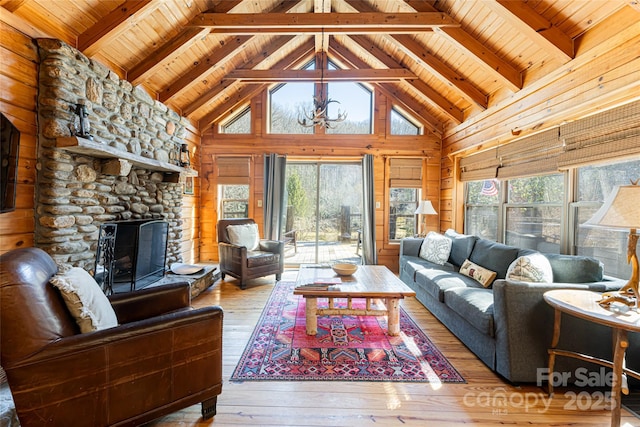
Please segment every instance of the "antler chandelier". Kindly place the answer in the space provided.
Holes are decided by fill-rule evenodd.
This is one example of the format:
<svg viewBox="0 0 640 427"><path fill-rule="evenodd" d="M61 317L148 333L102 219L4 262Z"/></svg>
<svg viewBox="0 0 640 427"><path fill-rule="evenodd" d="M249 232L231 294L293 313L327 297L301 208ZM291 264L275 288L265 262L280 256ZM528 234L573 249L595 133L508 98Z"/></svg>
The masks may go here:
<svg viewBox="0 0 640 427"><path fill-rule="evenodd" d="M334 128L336 123L344 121L347 117L347 113L339 110L338 111L337 117L333 118L328 117L327 113L328 105L331 103L338 103L340 102L329 98L323 99L321 90L321 97L313 97L313 108L310 112L304 111L302 113L304 117L298 119L299 124L304 127L312 127L316 126L326 128L324 129Z"/></svg>
<svg viewBox="0 0 640 427"><path fill-rule="evenodd" d="M335 103L339 104L341 102L324 97L324 91L325 87L324 80L325 59L324 44L324 29L322 35L322 45L320 59L321 76L320 85L320 97L314 96L313 99L313 109L310 111L301 111L301 115L298 119L298 123L302 126L307 128L316 126L325 128L326 129L331 129L335 128L335 124L344 121L347 117L347 112L343 112L339 109L336 117L331 119L328 115L328 104Z"/></svg>

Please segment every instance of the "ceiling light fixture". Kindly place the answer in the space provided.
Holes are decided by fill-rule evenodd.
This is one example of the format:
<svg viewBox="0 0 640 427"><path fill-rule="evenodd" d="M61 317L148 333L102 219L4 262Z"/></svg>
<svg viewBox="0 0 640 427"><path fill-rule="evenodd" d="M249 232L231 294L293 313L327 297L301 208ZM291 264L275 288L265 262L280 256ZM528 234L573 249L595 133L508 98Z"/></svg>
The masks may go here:
<svg viewBox="0 0 640 427"><path fill-rule="evenodd" d="M325 60L326 55L324 49L324 28L322 31L322 36L320 56L321 77L320 84L320 95L313 97L313 108L310 112L302 111L301 115L298 119L298 123L304 127L322 127L326 129L331 129L335 128L335 124L344 121L347 117L347 112L342 112L339 108L338 111L337 117L331 119L328 115L328 107L330 103L338 103L340 102L329 98L325 98L324 93L325 86L324 81Z"/></svg>

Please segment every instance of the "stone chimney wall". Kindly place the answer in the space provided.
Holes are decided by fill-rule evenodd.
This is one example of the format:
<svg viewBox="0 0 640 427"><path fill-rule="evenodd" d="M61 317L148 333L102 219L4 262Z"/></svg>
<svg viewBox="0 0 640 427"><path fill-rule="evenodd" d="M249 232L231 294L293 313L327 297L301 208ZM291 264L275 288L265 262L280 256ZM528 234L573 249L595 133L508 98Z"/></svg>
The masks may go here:
<svg viewBox="0 0 640 427"><path fill-rule="evenodd" d="M40 59L38 107L39 117L35 245L45 250L61 265L81 266L90 272L94 266L100 224L105 222L133 219L162 219L169 223L167 264L181 260L180 243L182 236L182 185L177 178L178 174L136 167L127 162L97 158L86 154L77 154L57 147L57 138L72 136L73 124L77 119L74 106L80 102L87 106L93 141L123 152L129 152L143 157L177 165L179 160L179 147L184 141L186 120L163 104L151 98L143 89L134 87L104 66L59 40L38 39Z"/></svg>

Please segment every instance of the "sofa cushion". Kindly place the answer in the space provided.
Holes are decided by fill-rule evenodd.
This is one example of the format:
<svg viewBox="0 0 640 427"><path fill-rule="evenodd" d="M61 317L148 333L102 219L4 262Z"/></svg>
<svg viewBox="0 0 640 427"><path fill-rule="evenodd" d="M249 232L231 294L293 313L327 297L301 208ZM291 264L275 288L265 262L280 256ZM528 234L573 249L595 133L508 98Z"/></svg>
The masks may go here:
<svg viewBox="0 0 640 427"><path fill-rule="evenodd" d="M246 247L248 251L253 251L259 246L259 233L257 224L241 224L239 225L230 225L226 228L230 243L239 246Z"/></svg>
<svg viewBox="0 0 640 427"><path fill-rule="evenodd" d="M466 235L457 233L454 229L449 229L445 232L445 236L449 237L452 241L451 253L448 261L459 268L467 258L468 259L474 247L477 237L472 235Z"/></svg>
<svg viewBox="0 0 640 427"><path fill-rule="evenodd" d="M468 277L457 273L452 265L448 263L437 268L426 268L417 272L415 276L415 282L430 295L440 302L444 302L444 291L451 288L462 287L480 287L478 282Z"/></svg>
<svg viewBox="0 0 640 427"><path fill-rule="evenodd" d="M271 252L253 251L249 251L247 254L247 267L255 267L274 264L279 262L280 256L279 254L275 254Z"/></svg>
<svg viewBox="0 0 640 427"><path fill-rule="evenodd" d="M507 279L529 282L540 282L549 283L553 282L553 274L550 262L544 255L540 253L533 254L519 257L509 266L506 276Z"/></svg>
<svg viewBox="0 0 640 427"><path fill-rule="evenodd" d="M438 266L428 261L418 257L409 256L405 256L400 266L403 276L411 279L411 281L414 281L416 272L428 267L436 267Z"/></svg>
<svg viewBox="0 0 640 427"><path fill-rule="evenodd" d="M458 287L449 289L444 292L444 303L475 328L481 332L492 337L494 336L493 296L492 289L469 287L462 288Z"/></svg>
<svg viewBox="0 0 640 427"><path fill-rule="evenodd" d="M549 260L553 273L553 281L557 283L585 283L602 281L604 276L604 266L599 260L584 256L556 254L543 254Z"/></svg>
<svg viewBox="0 0 640 427"><path fill-rule="evenodd" d="M485 239L478 239L474 246L473 250L470 255L469 260L474 263L485 268L496 272L496 279L504 279L509 266L517 258L519 250L518 248L499 243Z"/></svg>
<svg viewBox="0 0 640 427"><path fill-rule="evenodd" d="M419 257L439 265L443 265L448 261L451 250L452 240L446 236L433 232L429 232L423 242L420 249Z"/></svg>
<svg viewBox="0 0 640 427"><path fill-rule="evenodd" d="M91 275L83 269L78 267L72 267L65 270L61 269L60 273L54 276L50 279L50 283L59 290L68 309L83 333L114 327L118 325L116 314L107 297Z"/></svg>
<svg viewBox="0 0 640 427"><path fill-rule="evenodd" d="M496 272L475 264L467 259L460 268L459 273L474 279L484 287L487 288L491 286L496 277Z"/></svg>

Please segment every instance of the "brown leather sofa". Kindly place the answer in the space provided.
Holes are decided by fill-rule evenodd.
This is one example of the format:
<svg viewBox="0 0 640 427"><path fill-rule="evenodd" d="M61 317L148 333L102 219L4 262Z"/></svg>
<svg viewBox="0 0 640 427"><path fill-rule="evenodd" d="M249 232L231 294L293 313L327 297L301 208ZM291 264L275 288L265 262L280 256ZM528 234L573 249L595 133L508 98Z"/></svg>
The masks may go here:
<svg viewBox="0 0 640 427"><path fill-rule="evenodd" d="M248 218L220 219L217 224L217 231L219 250L219 266L222 280L227 274L240 280L240 289L245 289L247 280L274 274L276 280L280 280L284 269L284 241L266 240L260 239L258 249L251 251L245 247L232 244L227 233L227 226L234 225L255 224L255 220Z"/></svg>
<svg viewBox="0 0 640 427"><path fill-rule="evenodd" d="M23 248L0 255L0 362L6 371L21 426L135 426L197 403L202 403L202 417L209 418L215 415L217 398L222 389L222 331L223 313L220 307L212 306L196 309L190 307L189 284L162 286L109 297L118 320L118 326L82 334L68 310L58 290L48 282L57 271L57 266L47 253L38 248Z"/></svg>

